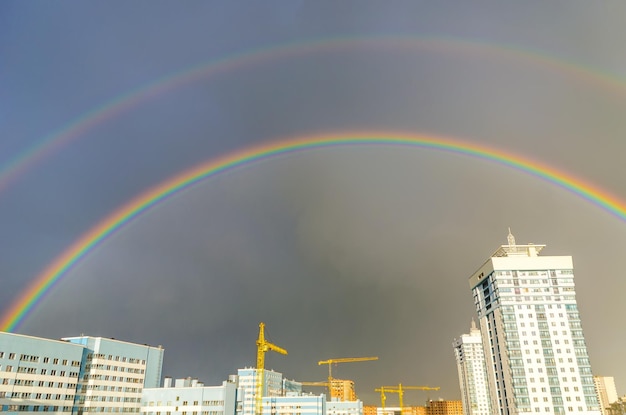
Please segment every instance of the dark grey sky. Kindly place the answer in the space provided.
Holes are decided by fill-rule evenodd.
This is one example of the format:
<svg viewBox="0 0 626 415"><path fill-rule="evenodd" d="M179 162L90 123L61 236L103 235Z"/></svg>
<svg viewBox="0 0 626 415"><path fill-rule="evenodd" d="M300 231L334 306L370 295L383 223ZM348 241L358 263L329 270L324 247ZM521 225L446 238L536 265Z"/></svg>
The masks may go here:
<svg viewBox="0 0 626 415"><path fill-rule="evenodd" d="M247 2L7 2L0 6L0 168L8 165L27 149L107 102L166 76L213 61L286 44L297 45L290 54L269 54L161 93L95 125L26 169L0 196L0 304L5 310L18 293L85 231L142 191L196 164L268 140L332 131L398 130L455 137L518 154L583 178L626 200L623 162L626 100L625 5L619 2L529 2L501 5L458 2L283 1ZM87 334L165 346L164 374L176 377L193 376L215 385L239 368L254 365L258 322L265 321L270 339L289 351L289 356L267 355L267 366L298 380L323 380L328 371L316 361L336 357L379 355L378 362L343 364L334 369L335 376L355 380L358 394L368 405L379 402L373 388L396 383L441 386L436 395L417 392L406 397L406 403L420 403L428 397L460 398L451 342L467 330L474 314L467 278L505 240L509 225L519 242L546 243L545 255L573 255L579 304L595 374L616 377L619 394L624 394L626 364L620 353L626 338L623 332L623 248L626 243L626 222L555 185L485 160L429 150L354 146L312 150L252 165L206 181L149 211L102 244L66 275L18 331L53 338ZM338 38L354 39L340 48L305 46Z"/></svg>

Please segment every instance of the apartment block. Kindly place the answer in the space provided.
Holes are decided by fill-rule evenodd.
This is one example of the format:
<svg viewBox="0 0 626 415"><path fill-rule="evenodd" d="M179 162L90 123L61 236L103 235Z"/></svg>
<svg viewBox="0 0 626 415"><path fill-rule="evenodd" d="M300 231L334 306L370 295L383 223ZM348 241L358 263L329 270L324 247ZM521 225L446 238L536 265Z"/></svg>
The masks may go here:
<svg viewBox="0 0 626 415"><path fill-rule="evenodd" d="M1 411L26 413L45 412L81 414L85 412L100 412L126 413L140 412L142 390L146 386L157 386L160 382L163 353L163 348L135 344L112 339L85 336L53 340L10 333L0 332L0 401Z"/></svg>
<svg viewBox="0 0 626 415"><path fill-rule="evenodd" d="M600 415L600 410L576 299L572 256L539 256L545 245L517 245L513 236L509 231L508 244L500 247L490 257L469 279L480 326L492 407L497 415L517 415L521 413Z"/></svg>
<svg viewBox="0 0 626 415"><path fill-rule="evenodd" d="M86 336L63 338L69 343L83 346L85 355L83 361L84 367L77 389L79 413L86 412L140 412L141 398L144 387L157 387L160 383L163 354L163 348L136 344L108 338Z"/></svg>
<svg viewBox="0 0 626 415"><path fill-rule="evenodd" d="M76 395L82 369L81 365L83 358L84 348L64 341L46 339L4 332L0 332L0 411L7 412L34 413L32 412L76 413L78 406Z"/></svg>
<svg viewBox="0 0 626 415"><path fill-rule="evenodd" d="M463 415L463 406L460 400L441 400L430 400L426 407L426 415Z"/></svg>
<svg viewBox="0 0 626 415"><path fill-rule="evenodd" d="M454 352L456 360L463 407L465 415L491 415L491 402L481 333L472 319L470 333L462 335L453 342Z"/></svg>
<svg viewBox="0 0 626 415"><path fill-rule="evenodd" d="M618 401L618 395L616 389L615 383L613 377L601 376L594 376L594 383L600 404L600 407L603 415L609 415L611 406L611 404Z"/></svg>

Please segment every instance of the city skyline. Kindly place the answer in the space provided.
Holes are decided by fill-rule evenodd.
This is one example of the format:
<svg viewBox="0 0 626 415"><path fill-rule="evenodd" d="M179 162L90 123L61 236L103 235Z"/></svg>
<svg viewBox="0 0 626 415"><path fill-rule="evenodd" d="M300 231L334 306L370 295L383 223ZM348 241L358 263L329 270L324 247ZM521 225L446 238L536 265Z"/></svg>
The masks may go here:
<svg viewBox="0 0 626 415"><path fill-rule="evenodd" d="M622 168L626 64L620 51L626 39L622 5L575 4L453 5L406 3L393 7L367 1L356 8L334 2L271 2L263 6L192 2L184 6L160 2L117 5L70 2L57 5L8 1L1 8L0 48L4 60L0 87L7 99L0 101L0 275L2 312L36 277L92 227L139 194L196 165L277 140L328 134L385 131L454 139L533 161L615 196L616 205L626 200ZM290 376L308 381L325 380L326 372L316 362L335 357L379 355L379 362L339 366L337 377L354 380L357 394L368 402L378 402L377 386L397 383L438 386L445 399L459 399L458 382L450 341L466 331L475 312L465 280L511 228L519 240L546 243L545 255L570 255L575 259L576 289L591 362L598 375L614 376L618 392L624 394L626 363L618 358L626 335L607 328L619 326L624 312L621 249L626 243L626 221L560 186L493 160L451 152L380 144L309 149L255 162L203 181L155 206L94 247L44 296L16 332L43 337L91 335L162 345L169 351L163 371L176 378L193 374L214 385L238 367L254 365L257 324L264 320L273 339L289 351L289 356L268 356L268 365ZM30 152L52 137L51 145L36 157ZM412 392L406 402L422 402L428 394ZM21 166L9 182L2 181L10 167ZM201 360L206 350L212 350L219 359Z"/></svg>
<svg viewBox="0 0 626 415"><path fill-rule="evenodd" d="M593 393L599 400L607 405L616 400L617 394L615 389L614 378L601 376L592 373L588 358L588 354L581 328L580 318L575 299L574 282L571 256L541 258L539 254L545 247L545 245L531 244L517 244L509 227L506 245L502 245L481 268L469 278L470 287L473 287L474 299L482 329L478 329L473 317L469 334L464 334L455 339L453 343L460 385L461 396L465 409L469 415L473 414L490 413L490 409L496 403L485 401L485 393L488 397L490 393L489 383L497 382L498 376L493 379L493 373L489 374L489 382L485 377L485 356L482 349L483 339L482 331L486 332L484 339L490 338L492 343L497 336L497 330L493 331L496 326L507 334L499 341L503 342L505 353L510 357L512 343L518 344L513 348L519 348L522 342L527 346L534 336L518 336L516 331L514 341L506 338L511 337L511 329L505 326L515 324L515 307L526 310L527 307L537 312L537 318L541 320L537 328L542 329L541 323L546 325L543 329L549 329L547 323L542 323L548 314L554 319L554 313L546 313L547 308L562 308L568 310L567 316L572 333L567 336L565 330L562 335L566 336L565 347L569 344L571 340L576 352L575 356L580 360L580 355L585 357L586 363L577 362L576 371L572 370L573 374L585 377L584 373L593 381L587 385L586 389L593 389ZM567 354L559 354L561 350L558 345L560 339L555 341L556 345L547 345L542 343L549 342L551 344L549 334L541 340L544 352L541 356L548 360L556 361L559 356L567 356ZM91 337L79 337L77 338L63 338L62 340L80 344ZM519 297L520 288L515 288L515 293L513 297L513 288L506 288L507 285L519 287L528 294L525 298ZM494 309L503 310L498 318L493 319L493 313L488 310L494 305ZM559 353L546 355L546 347L554 347ZM166 383L165 378L172 379L169 375L161 376L160 371L158 384ZM254 369L239 369L239 377L243 373L254 372ZM537 364L535 368L538 372L542 372L543 365ZM533 370L531 367L530 372L530 379L534 383ZM530 276L530 280L524 279L517 282L518 277L527 277ZM545 292L552 294L553 289L555 296L544 296ZM514 369L506 368L505 373L514 372ZM546 288L540 287L542 283L550 285ZM493 322L484 316L491 315ZM582 391L584 387L574 382ZM559 375L554 368L552 375ZM559 358L559 367L564 359ZM574 334L577 328L581 334ZM581 367L589 370L583 373ZM510 260L507 262L501 262L505 258ZM534 322L530 322L530 327L534 327ZM377 358L362 358L372 360L377 360ZM578 353L578 350L584 350L583 354ZM534 283L528 289L528 283ZM523 313L518 316L523 320ZM556 326L556 322L552 322L552 326ZM521 323L521 327L525 327L525 323ZM519 357L523 357L521 349ZM600 413L600 405L596 411ZM496 358L490 355L490 360ZM504 382L503 376L499 382ZM533 344L538 345L536 339ZM500 411L507 411L506 407ZM601 402L596 401L596 406ZM543 268L549 268L546 272ZM301 378L295 381L303 381ZM529 375L526 373L527 381ZM282 372L279 377L282 379ZM485 274L491 270L490 274ZM561 321L561 326L565 325ZM520 330L516 325L516 330ZM555 337L558 332L554 332ZM575 336L573 341L571 336ZM551 364L556 367L556 363ZM537 297L538 292L541 296ZM274 390L273 394L277 396ZM531 314L527 315L531 318ZM543 317L539 317L540 313ZM572 324L576 324L575 328ZM494 364L498 364L499 360ZM271 371L267 373L275 373Z"/></svg>

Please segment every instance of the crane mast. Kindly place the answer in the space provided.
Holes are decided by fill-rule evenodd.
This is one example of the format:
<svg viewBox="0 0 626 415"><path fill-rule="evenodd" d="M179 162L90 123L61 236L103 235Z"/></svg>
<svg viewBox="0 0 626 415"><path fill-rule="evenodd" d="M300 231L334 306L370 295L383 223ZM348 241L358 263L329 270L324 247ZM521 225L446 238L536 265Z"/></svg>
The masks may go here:
<svg viewBox="0 0 626 415"><path fill-rule="evenodd" d="M285 355L289 354L286 350L270 342L265 339L265 325L262 321L259 325L259 335L256 342L257 346L257 376L255 400L255 415L262 415L262 402L264 382L264 371L265 353L268 351L273 351Z"/></svg>

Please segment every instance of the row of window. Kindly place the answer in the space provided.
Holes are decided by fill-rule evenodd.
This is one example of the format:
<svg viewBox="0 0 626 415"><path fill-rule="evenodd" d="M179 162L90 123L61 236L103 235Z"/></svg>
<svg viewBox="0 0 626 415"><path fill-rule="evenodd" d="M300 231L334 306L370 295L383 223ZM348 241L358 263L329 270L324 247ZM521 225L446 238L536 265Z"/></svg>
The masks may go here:
<svg viewBox="0 0 626 415"><path fill-rule="evenodd" d="M223 415L223 411L182 411L182 415L199 415L197 414L206 415ZM144 415L170 415L173 413L170 411L161 411L151 412L147 411L149 412L143 412Z"/></svg>
<svg viewBox="0 0 626 415"><path fill-rule="evenodd" d="M552 287L554 288L544 287L531 288L523 287L520 288L516 287L515 288L509 287L501 287L495 290L496 296L497 294L512 293L518 294L525 293L547 293L560 294L568 292L573 292L575 291L573 287L564 287L560 288Z"/></svg>
<svg viewBox="0 0 626 415"><path fill-rule="evenodd" d="M58 412L60 407L62 412L69 412L73 411L71 406L58 407L60 406L36 405L31 406L29 405L8 405L7 408L8 411L23 412Z"/></svg>
<svg viewBox="0 0 626 415"><path fill-rule="evenodd" d="M126 368L122 367L108 365L100 364L87 364L85 368L87 370L101 369L102 370L117 371L131 373L143 374L146 371L143 369L127 367Z"/></svg>
<svg viewBox="0 0 626 415"><path fill-rule="evenodd" d="M56 387L57 388L71 389L76 390L76 383L53 382L51 381L38 381L27 379L1 378L0 379L0 383L3 385L29 386L45 387L52 388Z"/></svg>
<svg viewBox="0 0 626 415"><path fill-rule="evenodd" d="M573 269L564 269L562 270L551 270L548 272L547 270L535 271L517 271L519 270L511 271L495 271L495 276L511 276L515 277L534 276L548 276L549 273L553 277L561 275L573 275Z"/></svg>
<svg viewBox="0 0 626 415"><path fill-rule="evenodd" d="M91 353L87 355L87 360L98 359L103 359L111 361L125 362L133 364L146 364L145 360L134 358L129 358L122 356L117 356L102 354L95 354Z"/></svg>
<svg viewBox="0 0 626 415"><path fill-rule="evenodd" d="M512 288L520 289L518 288L527 289L549 289L551 288L557 290L559 289L567 291L575 291L575 288L573 279L545 280L538 280L499 280L493 283L492 287L497 290L501 291L505 289L509 290Z"/></svg>
<svg viewBox="0 0 626 415"><path fill-rule="evenodd" d="M32 399L55 400L73 400L75 396L74 394L69 395L44 393L15 392L14 392L0 392L0 398L11 398Z"/></svg>
<svg viewBox="0 0 626 415"><path fill-rule="evenodd" d="M575 306L575 296L530 296L514 295L501 295L495 299L490 296L485 298L485 302L480 301L477 295L474 295L474 300L477 313L479 318L496 306L502 303L502 307L513 307L512 303L519 302L517 303L526 302L550 302L554 301L559 302L572 302L568 304L563 304L566 306ZM526 304L529 309L534 306L537 306L541 304ZM558 306L562 304L554 304ZM522 307L522 305L518 305L518 307Z"/></svg>
<svg viewBox="0 0 626 415"><path fill-rule="evenodd" d="M36 362L40 362L40 356L21 354L19 357L19 361ZM10 360L15 360L17 357L17 353L7 353L0 351L0 358L5 358L5 356ZM61 365L68 366L68 359L52 358L52 364L58 365L61 361ZM80 367L80 361L71 361L71 366L76 367ZM43 363L50 363L51 359L50 357L43 357Z"/></svg>
<svg viewBox="0 0 626 415"><path fill-rule="evenodd" d="M139 393L143 390L141 388L129 387L116 386L100 385L95 385L92 384L88 385L81 385L81 392L84 393L88 391L113 391L131 393Z"/></svg>
<svg viewBox="0 0 626 415"><path fill-rule="evenodd" d="M590 367L590 360L586 357L577 357L576 360L578 366L582 368L583 367ZM523 367L523 359L519 358L511 358L510 361L511 367ZM527 364L533 364L533 358L527 358L526 361ZM552 364L555 364L554 359L550 358L546 358L546 361L548 361ZM536 364L542 364L542 358L536 358ZM557 353L560 353L561 349L557 349ZM565 350L569 353L570 349Z"/></svg>
<svg viewBox="0 0 626 415"><path fill-rule="evenodd" d="M537 314L529 313L526 315L523 313L518 313L517 318L523 320L527 318L540 320L539 324L546 323L548 315L552 319L556 319L558 314L558 318L562 319L566 318L571 321L579 321L580 317L579 313L575 312L562 313L545 313L543 310L540 312L535 313ZM516 321L516 317L513 311L509 309L507 312L503 312L502 317L504 321ZM556 322L552 321L553 326Z"/></svg>
<svg viewBox="0 0 626 415"><path fill-rule="evenodd" d="M0 364L0 371L8 372L12 372L32 374L37 374L37 368L20 366L7 365L3 368ZM39 374L44 375L56 376L65 377L68 375L68 372L63 370L59 371L55 370L51 370L43 368L39 370ZM69 377L78 378L78 372L69 372L69 374Z"/></svg>
<svg viewBox="0 0 626 415"><path fill-rule="evenodd" d="M143 383L143 378L131 378L127 377L125 378L121 376L113 376L97 374L86 374L82 377L84 381L91 380L117 381L121 382L134 383Z"/></svg>
<svg viewBox="0 0 626 415"><path fill-rule="evenodd" d="M205 400L201 402L203 406L224 406L224 400ZM148 402L144 401L143 404L145 406L162 406L162 401L150 401ZM182 401L181 406L189 406L189 401ZM199 406L199 401L198 400L193 401L193 406ZM172 406L172 401L167 401L165 406ZM179 401L180 397L177 396L176 399L177 403Z"/></svg>
<svg viewBox="0 0 626 415"><path fill-rule="evenodd" d="M102 396L94 395L92 396L81 397L81 402L124 402L140 402L140 397L124 397Z"/></svg>
<svg viewBox="0 0 626 415"><path fill-rule="evenodd" d="M517 307L509 305L501 307L503 312L514 312L516 308L519 310L523 310L524 308L528 310L532 310L533 309L538 312L543 312L547 309L564 309L568 312L577 312L578 310L576 304L569 304L565 305L559 304L548 304L546 305L540 304L536 305L527 305L525 306L521 305L517 305Z"/></svg>
<svg viewBox="0 0 626 415"><path fill-rule="evenodd" d="M501 294L499 298L496 299L503 303L522 302L529 302L533 301L538 302L547 302L558 301L556 302L565 301L574 301L576 296L535 296L523 296L518 291L513 294L508 295L506 294ZM493 302L498 303L498 301Z"/></svg>

